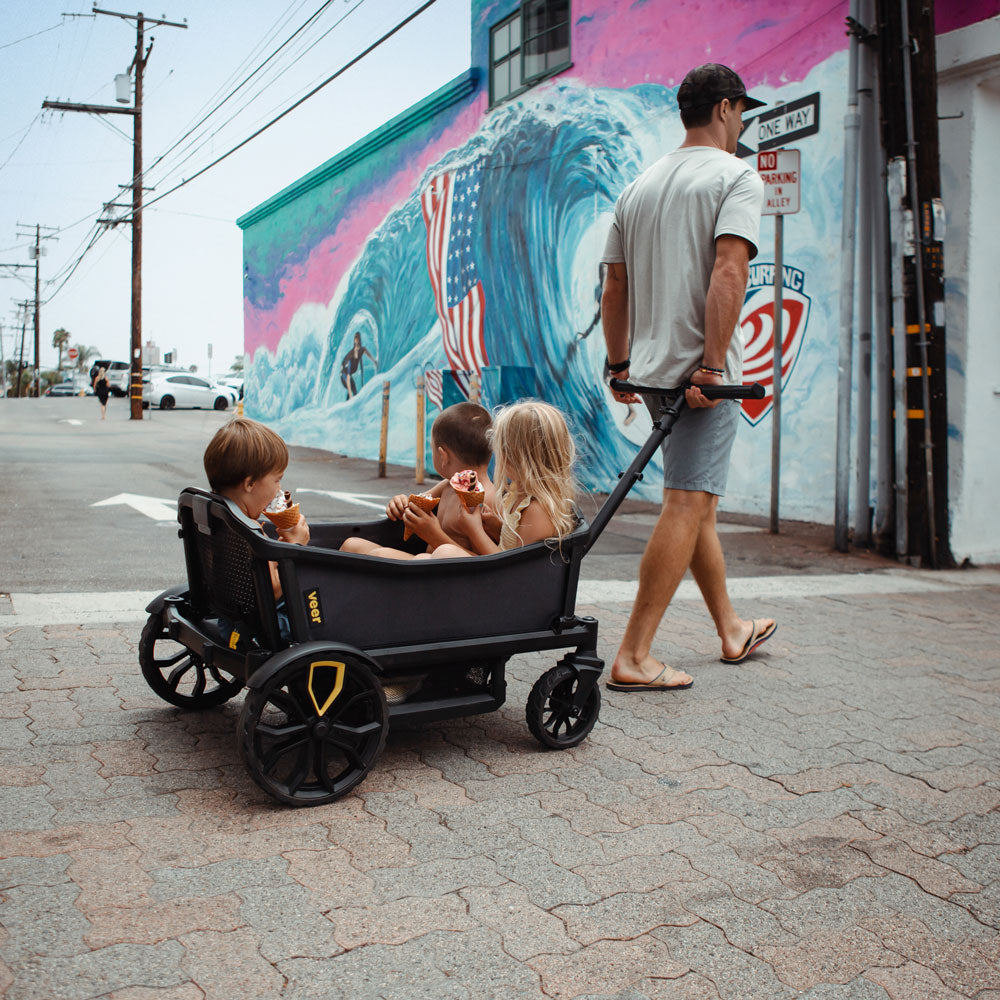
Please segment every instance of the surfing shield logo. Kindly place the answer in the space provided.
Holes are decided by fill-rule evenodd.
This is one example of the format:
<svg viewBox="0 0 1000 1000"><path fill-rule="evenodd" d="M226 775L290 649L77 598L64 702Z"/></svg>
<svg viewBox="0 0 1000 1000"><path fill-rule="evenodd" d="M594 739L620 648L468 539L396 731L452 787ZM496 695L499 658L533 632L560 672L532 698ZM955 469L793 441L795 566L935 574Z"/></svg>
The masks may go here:
<svg viewBox="0 0 1000 1000"><path fill-rule="evenodd" d="M742 416L754 427L771 411L773 404L774 300L774 264L761 263L751 265L747 290L740 318L740 325L744 339L743 384L761 383L766 391L762 399L742 399ZM799 354L807 326L811 301L804 293L804 273L796 268L783 266L782 377L782 390L786 387Z"/></svg>

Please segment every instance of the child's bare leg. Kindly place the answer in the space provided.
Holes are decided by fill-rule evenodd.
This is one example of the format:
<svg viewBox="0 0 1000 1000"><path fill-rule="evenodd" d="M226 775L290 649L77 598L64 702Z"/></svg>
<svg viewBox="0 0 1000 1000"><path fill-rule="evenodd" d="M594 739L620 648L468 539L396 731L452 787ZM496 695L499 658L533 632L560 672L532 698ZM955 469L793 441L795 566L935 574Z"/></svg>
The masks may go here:
<svg viewBox="0 0 1000 1000"><path fill-rule="evenodd" d="M399 560L411 560L415 558L414 554L404 551L389 547L382 547L376 546L365 553L373 556Z"/></svg>
<svg viewBox="0 0 1000 1000"><path fill-rule="evenodd" d="M350 536L344 541L340 547L341 551L351 552L359 554L369 554L375 549L379 548L378 544L367 539L362 538L358 536Z"/></svg>
<svg viewBox="0 0 1000 1000"><path fill-rule="evenodd" d="M414 558L445 558L470 557L474 554L454 543L447 543L438 546L432 553L425 553L417 556Z"/></svg>

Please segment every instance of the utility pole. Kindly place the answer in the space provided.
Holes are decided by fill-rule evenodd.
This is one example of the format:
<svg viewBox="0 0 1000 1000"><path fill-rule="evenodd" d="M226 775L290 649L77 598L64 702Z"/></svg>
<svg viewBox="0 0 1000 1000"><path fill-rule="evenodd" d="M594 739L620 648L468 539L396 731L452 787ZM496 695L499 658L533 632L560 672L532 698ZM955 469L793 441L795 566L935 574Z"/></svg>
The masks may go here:
<svg viewBox="0 0 1000 1000"><path fill-rule="evenodd" d="M134 103L132 107L103 106L53 101L44 101L42 107L58 110L82 111L100 114L130 114L133 119L133 161L131 221L132 232L131 321L130 354L130 417L134 420L142 420L142 335L141 304L142 282L141 277L142 255L142 122L143 74L155 39L151 36L148 48L144 49L144 33L147 27L158 25L187 28L187 23L171 22L165 19L146 18L143 13L129 14L100 9L95 6L92 13L116 17L135 22L137 31L135 54L128 70L135 69Z"/></svg>
<svg viewBox="0 0 1000 1000"><path fill-rule="evenodd" d="M55 238L54 234L57 230L53 227L43 226L35 223L33 234L29 225L18 223L21 228L29 231L17 233L18 237L29 237L34 236L34 246L29 248L29 256L34 259L34 345L33 390L31 394L37 398L40 394L40 283L39 264L40 256L45 252L41 244L41 239ZM51 231L42 236L42 228Z"/></svg>
<svg viewBox="0 0 1000 1000"><path fill-rule="evenodd" d="M21 326L21 333L19 357L16 376L16 394L17 398L21 398L22 394L22 380L24 364L24 350L27 316L27 312L30 305L30 299L25 301L16 303L18 309Z"/></svg>
<svg viewBox="0 0 1000 1000"><path fill-rule="evenodd" d="M904 372L895 372L902 381L901 396L905 406L896 406L895 419L906 426L905 470L897 470L897 481L904 483L907 494L905 536L908 556L936 568L951 565L948 512L948 429L946 393L947 359L943 301L943 217L938 146L934 5L902 0L898 3L879 4L880 75L883 138L888 158L899 165L901 185L896 207L911 225L913 238L905 240L900 258L902 312L892 331L898 357L905 362Z"/></svg>

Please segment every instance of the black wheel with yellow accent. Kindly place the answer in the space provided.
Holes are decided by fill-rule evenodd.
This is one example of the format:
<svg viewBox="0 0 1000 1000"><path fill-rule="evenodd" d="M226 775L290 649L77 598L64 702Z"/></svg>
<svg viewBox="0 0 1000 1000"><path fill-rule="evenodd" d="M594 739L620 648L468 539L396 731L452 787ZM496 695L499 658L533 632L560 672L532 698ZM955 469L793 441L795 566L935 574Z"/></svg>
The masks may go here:
<svg viewBox="0 0 1000 1000"><path fill-rule="evenodd" d="M573 707L581 675L573 667L560 663L542 674L532 688L526 706L526 720L530 731L542 745L555 749L568 749L581 743L594 727L600 711L601 699L600 690L595 682L580 707Z"/></svg>
<svg viewBox="0 0 1000 1000"><path fill-rule="evenodd" d="M383 748L388 731L388 709L380 682L364 660L340 650L327 656L317 652L291 660L246 697L239 724L239 748L252 778L274 798L294 806L321 805L342 797L363 780Z"/></svg>
<svg viewBox="0 0 1000 1000"><path fill-rule="evenodd" d="M149 686L160 698L183 709L200 710L215 707L224 703L239 693L243 686L242 681L215 667L207 665L189 649L171 638L159 614L154 613L149 618L141 634L139 645L139 660L142 673Z"/></svg>

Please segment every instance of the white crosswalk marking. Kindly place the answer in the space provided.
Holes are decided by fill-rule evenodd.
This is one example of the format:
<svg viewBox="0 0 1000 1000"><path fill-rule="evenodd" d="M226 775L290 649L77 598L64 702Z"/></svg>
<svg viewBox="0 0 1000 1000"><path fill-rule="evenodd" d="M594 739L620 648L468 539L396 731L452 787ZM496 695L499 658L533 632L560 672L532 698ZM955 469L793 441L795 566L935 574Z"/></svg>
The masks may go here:
<svg viewBox="0 0 1000 1000"><path fill-rule="evenodd" d="M857 574L740 577L728 579L730 595L735 599L768 598L804 599L820 596L849 596L936 593L981 586L1000 586L1000 571L987 569L943 571L891 570ZM154 591L122 591L98 593L15 593L10 595L10 613L0 613L0 631L16 627L67 624L87 625L120 622L141 622L146 618L145 607L158 593ZM636 581L581 579L578 589L577 606L618 604L630 605L635 598ZM678 589L674 601L700 601L701 597L693 581L684 580Z"/></svg>

